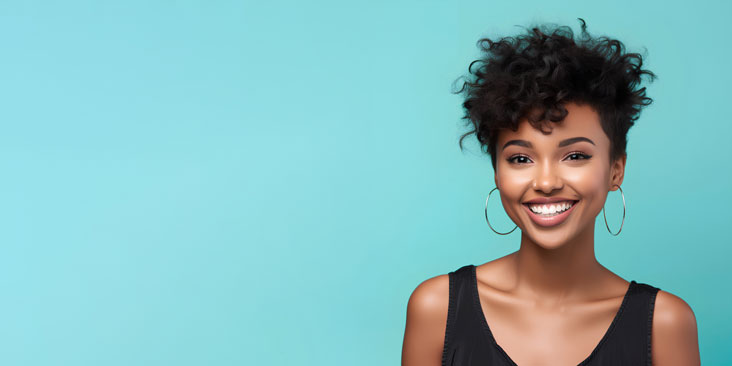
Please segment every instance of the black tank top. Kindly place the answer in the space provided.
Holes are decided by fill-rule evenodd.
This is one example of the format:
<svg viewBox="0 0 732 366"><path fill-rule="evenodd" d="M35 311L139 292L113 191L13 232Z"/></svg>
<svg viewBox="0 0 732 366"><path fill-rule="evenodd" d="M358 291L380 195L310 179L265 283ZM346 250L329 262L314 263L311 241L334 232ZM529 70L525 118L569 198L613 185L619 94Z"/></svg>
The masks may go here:
<svg viewBox="0 0 732 366"><path fill-rule="evenodd" d="M449 273L449 304L442 360L442 366L518 366L495 341L487 323L480 304L475 265L467 265ZM651 330L655 298L659 288L647 284L631 281L620 307L607 331L588 357L577 366L633 365L651 366Z"/></svg>

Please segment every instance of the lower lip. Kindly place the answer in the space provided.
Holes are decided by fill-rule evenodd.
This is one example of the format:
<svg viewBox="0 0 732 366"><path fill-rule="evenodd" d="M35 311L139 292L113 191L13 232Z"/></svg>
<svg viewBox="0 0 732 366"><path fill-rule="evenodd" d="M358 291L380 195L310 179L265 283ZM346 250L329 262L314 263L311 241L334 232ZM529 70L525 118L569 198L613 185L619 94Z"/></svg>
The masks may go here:
<svg viewBox="0 0 732 366"><path fill-rule="evenodd" d="M577 205L578 201L576 201L569 209L557 215L546 217L536 214L525 204L522 204L528 213L530 217L537 225L545 227L550 227L558 225L565 221Z"/></svg>

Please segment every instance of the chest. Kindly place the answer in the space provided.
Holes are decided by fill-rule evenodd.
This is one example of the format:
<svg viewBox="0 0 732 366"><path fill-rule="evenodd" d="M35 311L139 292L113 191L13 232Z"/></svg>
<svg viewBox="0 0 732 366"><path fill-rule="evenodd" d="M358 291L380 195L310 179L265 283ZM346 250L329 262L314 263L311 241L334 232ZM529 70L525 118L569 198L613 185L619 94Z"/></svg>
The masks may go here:
<svg viewBox="0 0 732 366"><path fill-rule="evenodd" d="M578 365L588 358L602 342L618 314L623 301L623 297L614 298L596 302L560 307L544 307L534 304L519 303L502 298L488 295L478 295L482 319L495 343L512 361L519 365L540 365L544 366L557 365Z"/></svg>
<svg viewBox="0 0 732 366"><path fill-rule="evenodd" d="M533 304L517 303L499 292L479 291L475 273L475 266L469 265L450 273L450 297L442 356L442 366L538 366L569 365L588 366L651 365L651 333L654 298L659 288L630 281L622 299L616 296L578 306L550 307Z"/></svg>

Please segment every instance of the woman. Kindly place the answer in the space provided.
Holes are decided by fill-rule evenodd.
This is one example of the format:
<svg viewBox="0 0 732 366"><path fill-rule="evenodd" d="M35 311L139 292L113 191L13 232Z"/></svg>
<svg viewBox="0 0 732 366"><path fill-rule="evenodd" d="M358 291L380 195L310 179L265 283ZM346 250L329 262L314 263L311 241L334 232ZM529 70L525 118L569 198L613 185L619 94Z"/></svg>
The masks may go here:
<svg viewBox="0 0 732 366"><path fill-rule="evenodd" d="M645 87L637 89L643 75L656 76L643 68L640 54L625 53L621 42L604 37L592 38L587 32L585 23L581 18L582 35L577 41L569 27L536 27L522 36L480 40L485 57L470 64L469 72L475 77L463 83L465 118L474 128L460 139L474 133L491 158L496 184L488 199L500 199L505 210L521 233L520 250L479 266L467 265L447 274L427 279L416 288L409 299L402 357L403 366L472 365L700 365L695 314L683 299L651 285L623 279L600 264L594 255L594 223L610 191L622 191L626 157L627 133L643 107L653 101L645 96ZM616 236L623 227L616 229L607 229ZM486 200L486 220L490 221ZM505 233L490 225L499 235Z"/></svg>

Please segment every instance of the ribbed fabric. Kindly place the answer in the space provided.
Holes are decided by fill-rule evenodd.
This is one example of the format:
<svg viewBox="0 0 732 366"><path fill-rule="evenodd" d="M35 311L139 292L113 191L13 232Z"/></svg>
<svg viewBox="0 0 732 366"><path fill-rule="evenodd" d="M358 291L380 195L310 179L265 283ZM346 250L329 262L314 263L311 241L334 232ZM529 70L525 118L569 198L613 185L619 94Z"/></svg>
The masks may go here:
<svg viewBox="0 0 732 366"><path fill-rule="evenodd" d="M449 303L442 361L442 366L518 366L496 342L481 309L476 276L476 266L467 265L449 273ZM592 352L579 366L613 366L617 365L630 366L651 366L651 337L652 321L655 299L659 288L647 284L631 281L620 307L608 330Z"/></svg>

